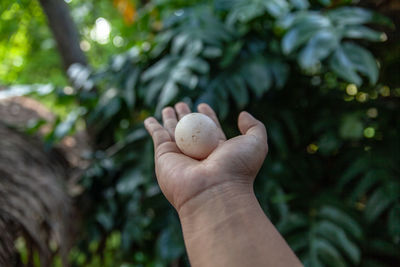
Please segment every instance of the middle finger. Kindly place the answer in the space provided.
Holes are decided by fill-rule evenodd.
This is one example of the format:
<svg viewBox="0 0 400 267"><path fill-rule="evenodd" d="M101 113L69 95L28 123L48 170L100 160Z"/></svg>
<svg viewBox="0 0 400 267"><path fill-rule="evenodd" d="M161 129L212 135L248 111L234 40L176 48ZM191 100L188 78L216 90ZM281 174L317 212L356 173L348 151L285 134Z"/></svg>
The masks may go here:
<svg viewBox="0 0 400 267"><path fill-rule="evenodd" d="M190 113L191 113L191 111L189 107L186 103L182 102L180 102L175 105L175 109L178 115L179 119L180 119L184 116Z"/></svg>

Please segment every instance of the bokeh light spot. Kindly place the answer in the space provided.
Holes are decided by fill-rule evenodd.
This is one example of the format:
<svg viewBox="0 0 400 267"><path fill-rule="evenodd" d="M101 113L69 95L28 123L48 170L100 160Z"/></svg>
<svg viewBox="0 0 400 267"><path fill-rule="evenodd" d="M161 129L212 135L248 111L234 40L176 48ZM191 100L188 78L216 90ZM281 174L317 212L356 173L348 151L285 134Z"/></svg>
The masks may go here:
<svg viewBox="0 0 400 267"><path fill-rule="evenodd" d="M111 31L111 26L110 24L105 18L99 17L100 18L96 19L95 25L93 29L91 30L90 35L91 39L96 41L101 44L107 44L109 41L109 39Z"/></svg>
<svg viewBox="0 0 400 267"><path fill-rule="evenodd" d="M113 38L113 42L114 46L118 47L122 47L124 44L124 39L120 36L116 35L118 36L116 36Z"/></svg>
<svg viewBox="0 0 400 267"><path fill-rule="evenodd" d="M375 129L372 127L366 127L368 128L364 129L364 136L367 138L373 138L375 135Z"/></svg>
<svg viewBox="0 0 400 267"><path fill-rule="evenodd" d="M311 145L310 143L307 147L307 152L311 154L313 154L317 152L319 147L315 144L313 142Z"/></svg>
<svg viewBox="0 0 400 267"><path fill-rule="evenodd" d="M351 84L347 85L346 89L346 93L349 95L354 96L357 94L358 90L357 86L354 84Z"/></svg>
<svg viewBox="0 0 400 267"><path fill-rule="evenodd" d="M396 88L392 91L394 91L394 96L399 97L400 97L400 88Z"/></svg>
<svg viewBox="0 0 400 267"><path fill-rule="evenodd" d="M386 97L390 96L390 88L387 86L382 86L379 91L382 96Z"/></svg>
<svg viewBox="0 0 400 267"><path fill-rule="evenodd" d="M145 51L146 52L150 50L151 46L149 42L143 42L141 46L144 52Z"/></svg>
<svg viewBox="0 0 400 267"><path fill-rule="evenodd" d="M356 97L356 100L359 102L363 102L367 101L368 97L368 96L367 94L363 92L359 92Z"/></svg>
<svg viewBox="0 0 400 267"><path fill-rule="evenodd" d="M378 115L378 110L375 108L369 108L366 113L368 117L372 118L376 118Z"/></svg>
<svg viewBox="0 0 400 267"><path fill-rule="evenodd" d="M72 95L74 93L74 89L72 87L68 86L64 87L63 90L64 94L68 95Z"/></svg>
<svg viewBox="0 0 400 267"><path fill-rule="evenodd" d="M80 48L85 52L89 51L91 48L91 46L89 42L85 40L82 40L80 43Z"/></svg>

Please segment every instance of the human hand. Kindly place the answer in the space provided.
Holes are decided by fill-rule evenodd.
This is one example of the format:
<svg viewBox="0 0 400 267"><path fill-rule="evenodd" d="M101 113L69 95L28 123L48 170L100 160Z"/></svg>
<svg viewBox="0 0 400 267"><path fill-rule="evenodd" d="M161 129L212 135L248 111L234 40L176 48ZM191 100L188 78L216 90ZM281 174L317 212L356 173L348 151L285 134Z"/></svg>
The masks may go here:
<svg viewBox="0 0 400 267"><path fill-rule="evenodd" d="M252 191L253 182L264 160L268 150L266 129L263 124L245 111L240 114L238 120L239 129L242 135L227 140L222 130L215 113L206 103L198 105L198 111L210 117L217 124L220 137L219 145L206 159L199 161L183 154L176 145L174 138L174 133L177 122L185 115L191 113L187 104L181 102L175 105L175 109L168 107L162 110L163 127L155 118L151 117L145 120L145 127L153 139L155 154L155 166L158 182L162 191L166 197L179 212L184 205L191 200L211 190L219 188L225 188L222 190L237 190Z"/></svg>

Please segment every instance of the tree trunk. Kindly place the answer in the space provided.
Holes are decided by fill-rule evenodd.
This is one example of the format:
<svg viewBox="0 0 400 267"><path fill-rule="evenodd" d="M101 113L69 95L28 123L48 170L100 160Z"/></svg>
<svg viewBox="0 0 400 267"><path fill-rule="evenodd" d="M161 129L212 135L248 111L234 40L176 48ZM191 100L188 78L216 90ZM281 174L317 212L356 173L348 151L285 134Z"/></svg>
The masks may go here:
<svg viewBox="0 0 400 267"><path fill-rule="evenodd" d="M65 182L68 176L68 164L59 153L52 151L46 151L43 144L34 138L19 133L7 127L0 123L0 266L15 266L19 259L14 246L15 238L24 236L27 247L27 252L31 251L30 243L38 250L41 263L44 267L50 266L52 257L56 253L50 248L55 246L62 258L65 267L67 263L67 257L70 246L70 225L72 221L72 205L71 200L67 193Z"/></svg>
<svg viewBox="0 0 400 267"><path fill-rule="evenodd" d="M53 256L58 252L61 257L63 266L68 266L68 252L72 243L71 236L71 227L76 223L73 215L72 201L67 193L66 182L70 173L71 168L60 153L46 150L43 144L37 139L20 133L8 127L3 124L5 117L1 115L1 104L0 107L0 267L13 267L22 265L19 255L14 246L15 240L20 237L24 237L28 259L28 266L34 266L33 259L33 251L37 251L40 258L40 266L47 267L51 266ZM56 41L65 71L74 63L87 64L87 60L80 46L79 35L76 27L70 15L68 7L64 0L40 0L41 5L47 17L49 26ZM15 125L16 120L12 118L11 124Z"/></svg>
<svg viewBox="0 0 400 267"><path fill-rule="evenodd" d="M52 32L58 46L58 49L63 60L65 70L67 70L71 65L75 63L79 63L83 65L87 65L87 60L83 52L80 47L80 43L79 34L77 29L70 15L68 6L64 0L40 0L41 5L47 17L49 26Z"/></svg>

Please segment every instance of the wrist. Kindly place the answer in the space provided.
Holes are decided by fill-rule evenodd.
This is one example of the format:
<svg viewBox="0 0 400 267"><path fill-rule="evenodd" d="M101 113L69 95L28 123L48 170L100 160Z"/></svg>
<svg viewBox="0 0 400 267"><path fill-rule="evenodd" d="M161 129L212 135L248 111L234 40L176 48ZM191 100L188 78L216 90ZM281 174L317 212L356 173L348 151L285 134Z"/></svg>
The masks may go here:
<svg viewBox="0 0 400 267"><path fill-rule="evenodd" d="M178 212L180 217L185 242L192 267L205 266L229 266L233 267L240 266L301 266L301 264L263 212L253 192L252 184L244 185L232 183L226 183L211 187L182 205Z"/></svg>
<svg viewBox="0 0 400 267"><path fill-rule="evenodd" d="M212 229L225 224L236 216L242 216L241 214L260 209L258 202L254 194L253 188L251 183L226 182L211 187L200 193L184 203L178 210L179 215L183 229L186 234L194 235L199 232Z"/></svg>

